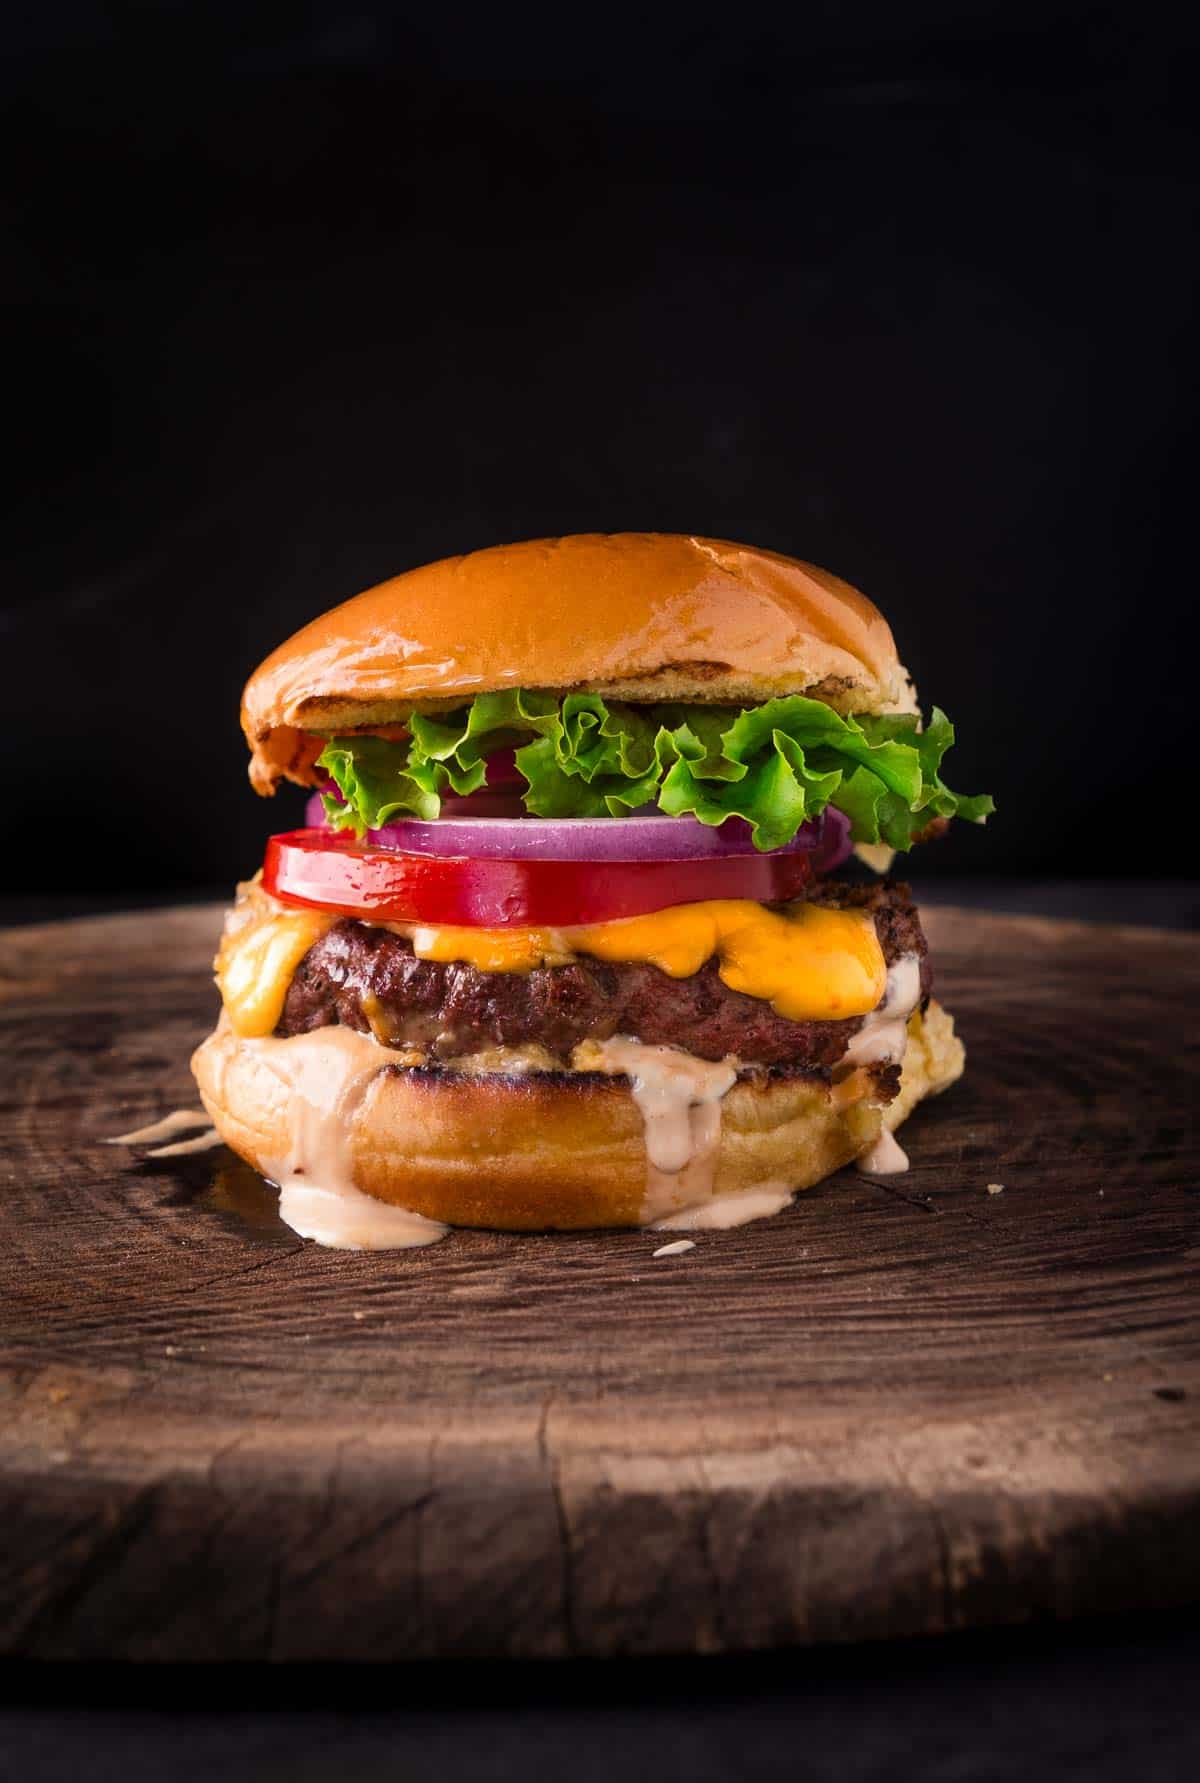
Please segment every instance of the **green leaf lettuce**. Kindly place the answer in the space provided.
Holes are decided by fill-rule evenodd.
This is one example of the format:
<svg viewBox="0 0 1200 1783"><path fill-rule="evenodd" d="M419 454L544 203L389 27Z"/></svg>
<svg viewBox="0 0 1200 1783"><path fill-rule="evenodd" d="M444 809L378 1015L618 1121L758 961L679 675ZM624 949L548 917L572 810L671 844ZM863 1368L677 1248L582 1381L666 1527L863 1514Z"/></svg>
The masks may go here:
<svg viewBox="0 0 1200 1783"><path fill-rule="evenodd" d="M715 826L736 815L751 825L756 849L775 850L830 804L847 814L855 842L883 842L904 851L934 818L960 817L981 823L994 807L989 795L956 795L941 779L941 761L954 740L953 726L938 708L923 729L917 716L840 715L821 702L798 696L780 697L748 710L690 705L632 706L582 692L562 697L516 690L480 695L460 712L436 718L412 714L409 739L399 743L367 736L333 738L317 760L340 794L324 800L334 826L363 832L404 816L435 819L445 794L466 795L486 785L486 758L497 750L514 747L516 764L528 785L522 799L530 814L549 818L623 816L650 805Z"/></svg>

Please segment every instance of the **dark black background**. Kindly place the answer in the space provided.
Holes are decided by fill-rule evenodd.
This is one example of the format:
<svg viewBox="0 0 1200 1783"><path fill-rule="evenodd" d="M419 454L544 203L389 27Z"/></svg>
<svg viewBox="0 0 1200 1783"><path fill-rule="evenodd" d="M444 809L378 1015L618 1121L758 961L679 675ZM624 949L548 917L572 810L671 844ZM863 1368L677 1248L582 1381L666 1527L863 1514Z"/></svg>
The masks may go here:
<svg viewBox="0 0 1200 1783"><path fill-rule="evenodd" d="M332 601L411 564L504 539L589 528L693 530L773 546L834 567L881 603L923 691L959 723L953 782L997 792L998 818L923 855L920 875L1179 873L1189 827L1193 475L1183 451L1196 382L1197 237L1194 36L1157 10L1048 3L804 6L782 14L508 10L251 4L51 6L9 22L4 138L11 469L2 649L18 832L7 889L142 892L221 886L255 867L265 833L295 819L294 798L263 807L248 791L235 712L242 681L269 647Z"/></svg>
<svg viewBox="0 0 1200 1783"><path fill-rule="evenodd" d="M487 1664L461 1660L411 1666L157 1667L18 1665L0 1672L0 1772L26 1783L330 1783L614 1783L1007 1783L1194 1783L1200 1751L1194 1684L1200 1648L1193 1618L1162 1616L1072 1627L1069 1637L1046 1625L908 1641L734 1656Z"/></svg>

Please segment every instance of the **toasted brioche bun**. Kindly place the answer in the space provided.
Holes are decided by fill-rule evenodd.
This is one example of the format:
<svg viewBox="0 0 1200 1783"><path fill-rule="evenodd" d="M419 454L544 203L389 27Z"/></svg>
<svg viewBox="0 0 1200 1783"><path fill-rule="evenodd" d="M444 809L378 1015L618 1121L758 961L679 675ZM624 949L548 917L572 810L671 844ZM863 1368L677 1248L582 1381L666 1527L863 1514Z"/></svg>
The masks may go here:
<svg viewBox="0 0 1200 1783"><path fill-rule="evenodd" d="M756 704L775 695L806 692L843 711L910 710L914 700L887 624L870 600L832 574L790 557L722 541L667 533L581 534L500 546L414 569L360 594L307 625L266 659L244 688L241 723L252 752L251 780L265 794L285 777L307 784L323 735L402 724L414 709L437 711L461 705L479 693L519 687L551 691L588 690L627 700Z"/></svg>
<svg viewBox="0 0 1200 1783"><path fill-rule="evenodd" d="M475 1073L395 1066L380 1070L351 1113L347 1138L355 1186L370 1196L451 1225L510 1230L628 1227L641 1224L647 1169L643 1120L627 1079L590 1072ZM712 1193L734 1195L765 1188L796 1190L812 1186L866 1150L884 1125L894 1128L924 1096L939 1092L962 1074L964 1051L944 1010L934 1001L911 1018L900 1096L884 1109L866 1099L841 1107L821 1081L801 1076L746 1074L725 1095ZM265 1176L290 1149L289 1097L258 1051L224 1024L198 1050L192 1064L206 1109L225 1143Z"/></svg>

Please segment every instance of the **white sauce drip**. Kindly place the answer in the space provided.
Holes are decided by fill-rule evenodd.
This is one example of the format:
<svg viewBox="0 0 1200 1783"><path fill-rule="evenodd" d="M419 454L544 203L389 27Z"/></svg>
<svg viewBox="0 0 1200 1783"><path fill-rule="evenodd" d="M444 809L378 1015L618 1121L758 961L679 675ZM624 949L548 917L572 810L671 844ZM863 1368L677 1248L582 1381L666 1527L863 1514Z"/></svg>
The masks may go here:
<svg viewBox="0 0 1200 1783"><path fill-rule="evenodd" d="M893 1063L903 1061L907 1040L907 1022L920 999L920 962L916 955L907 955L888 969L884 998L878 1006L865 1017L861 1027L849 1042L841 1064L847 1067L859 1067L884 1062Z"/></svg>
<svg viewBox="0 0 1200 1783"><path fill-rule="evenodd" d="M703 1061L675 1047L647 1045L631 1038L616 1036L596 1048L596 1068L627 1077L644 1122L647 1159L647 1176L640 1224L651 1225L677 1210L710 1200L721 1125L721 1100L737 1079L737 1063Z"/></svg>
<svg viewBox="0 0 1200 1783"><path fill-rule="evenodd" d="M128 1145L149 1144L159 1140L168 1139L177 1133L198 1127L207 1128L210 1124L210 1116L203 1110L176 1110L156 1122L107 1139L104 1143L115 1145Z"/></svg>
<svg viewBox="0 0 1200 1783"><path fill-rule="evenodd" d="M655 1230L726 1230L777 1214L794 1201L794 1192L782 1185L766 1183L757 1188L713 1197L697 1205L687 1207L655 1222Z"/></svg>
<svg viewBox="0 0 1200 1783"><path fill-rule="evenodd" d="M909 1168L909 1159L890 1129L884 1127L870 1148L857 1161L857 1170L867 1174L884 1175L906 1172Z"/></svg>
<svg viewBox="0 0 1200 1783"><path fill-rule="evenodd" d="M354 1117L382 1068L390 1062L387 1049L356 1031L336 1026L284 1039L269 1038L244 1042L286 1090L289 1150L277 1160L264 1160L266 1175L280 1187L280 1217L296 1232L330 1248L368 1250L417 1247L432 1244L446 1235L448 1226L363 1193L354 1185L351 1131Z"/></svg>

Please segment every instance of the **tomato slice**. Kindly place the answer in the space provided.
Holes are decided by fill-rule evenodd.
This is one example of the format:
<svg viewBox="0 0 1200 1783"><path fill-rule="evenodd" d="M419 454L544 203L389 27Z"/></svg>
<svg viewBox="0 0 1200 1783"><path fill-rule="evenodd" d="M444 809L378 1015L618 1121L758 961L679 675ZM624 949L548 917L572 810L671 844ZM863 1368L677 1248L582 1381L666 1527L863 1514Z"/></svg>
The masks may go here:
<svg viewBox="0 0 1200 1783"><path fill-rule="evenodd" d="M571 926L645 914L674 905L723 898L746 898L765 903L801 896L815 875L805 854L705 858L686 862L586 862L442 857L380 849L313 828L275 835L268 840L263 869L263 888L282 902L328 910L359 919L482 927L525 926Z"/></svg>

